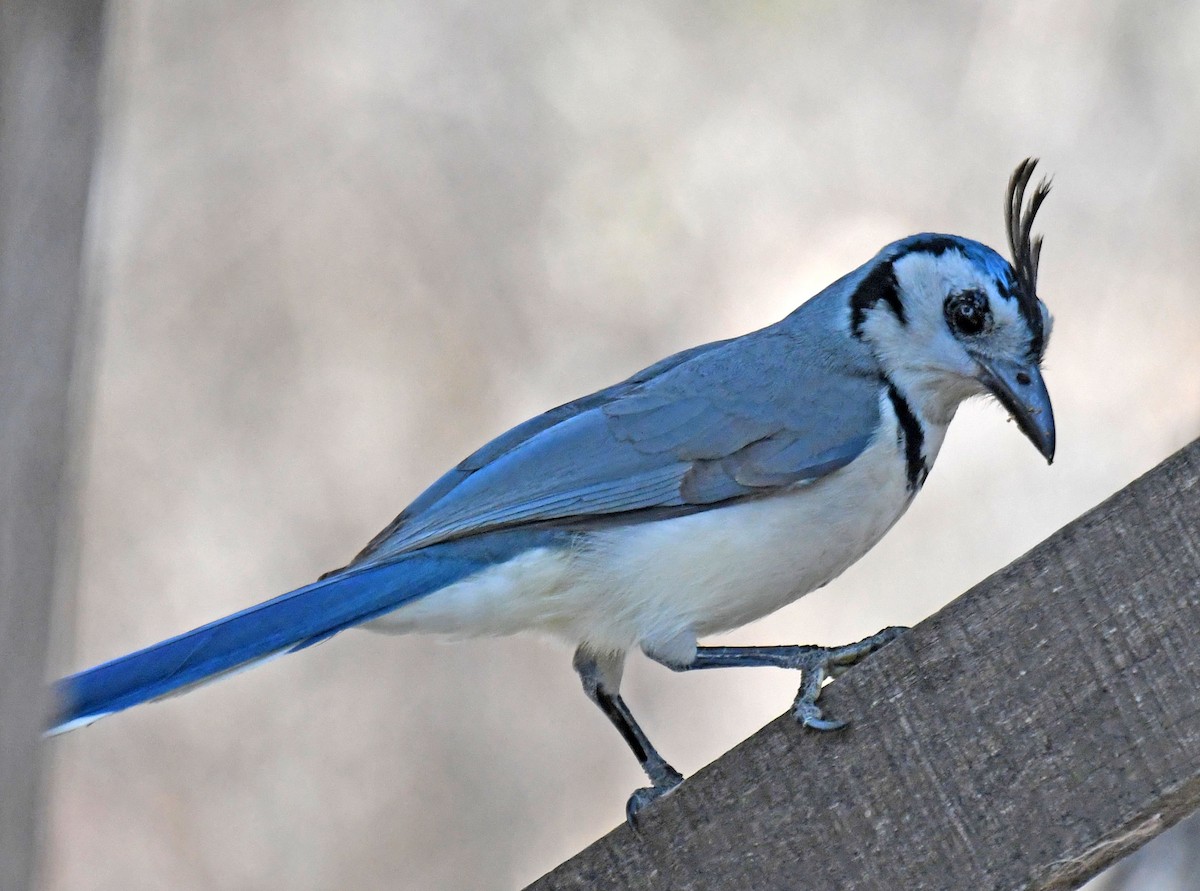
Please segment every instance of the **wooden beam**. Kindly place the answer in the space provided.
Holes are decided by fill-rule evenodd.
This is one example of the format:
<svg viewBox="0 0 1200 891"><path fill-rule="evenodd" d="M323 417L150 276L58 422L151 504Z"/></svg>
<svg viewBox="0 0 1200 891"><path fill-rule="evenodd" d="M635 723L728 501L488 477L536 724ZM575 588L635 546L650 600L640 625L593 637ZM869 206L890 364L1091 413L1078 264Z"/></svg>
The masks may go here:
<svg viewBox="0 0 1200 891"><path fill-rule="evenodd" d="M5 0L0 6L0 382L0 620L0 889L30 888L36 858L35 845L40 771L39 742L44 719L45 653L64 496L63 469L67 454L68 392L78 312L83 231L96 125L96 99L101 41L102 0Z"/></svg>
<svg viewBox="0 0 1200 891"><path fill-rule="evenodd" d="M820 734L802 730L788 717L779 718L644 813L639 834L621 826L531 886L537 890L599 888L726 889L730 888L897 889L933 888L1072 889L1200 806L1200 446L1197 441L977 586L825 690L826 711L854 722L844 733Z"/></svg>

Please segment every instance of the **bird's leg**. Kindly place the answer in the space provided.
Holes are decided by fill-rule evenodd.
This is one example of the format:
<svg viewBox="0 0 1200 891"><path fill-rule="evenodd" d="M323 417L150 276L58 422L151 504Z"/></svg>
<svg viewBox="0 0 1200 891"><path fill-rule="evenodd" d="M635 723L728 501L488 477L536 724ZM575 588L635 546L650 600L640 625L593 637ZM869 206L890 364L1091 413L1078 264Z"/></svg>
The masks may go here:
<svg viewBox="0 0 1200 891"><path fill-rule="evenodd" d="M651 786L637 789L628 800L626 807L626 818L630 825L636 827L637 813L648 804L676 788L684 779L654 748L617 691L620 679L623 656L599 657L580 648L574 654L573 665L581 679L585 694L600 708L624 738L651 782Z"/></svg>
<svg viewBox="0 0 1200 891"><path fill-rule="evenodd" d="M828 678L834 678L869 655L894 640L907 629L902 627L890 627L860 641L840 647L825 647L810 645L759 646L710 646L696 647L691 661L684 663L658 655L653 650L646 650L647 656L676 671L731 667L774 667L801 670L802 682L793 705L793 714L802 725L817 730L836 730L847 726L847 722L825 718L817 704L824 681Z"/></svg>

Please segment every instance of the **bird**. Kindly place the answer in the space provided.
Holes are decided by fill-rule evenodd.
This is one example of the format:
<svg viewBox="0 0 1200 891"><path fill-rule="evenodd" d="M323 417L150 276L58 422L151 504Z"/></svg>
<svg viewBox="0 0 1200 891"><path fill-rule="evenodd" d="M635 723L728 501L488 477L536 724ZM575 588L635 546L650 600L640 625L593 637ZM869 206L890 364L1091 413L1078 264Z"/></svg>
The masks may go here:
<svg viewBox="0 0 1200 891"><path fill-rule="evenodd" d="M585 693L622 735L650 782L630 795L625 814L634 825L645 808L679 786L684 778L654 748L619 692L625 659L636 651L675 671L768 665L799 671L800 686L791 711L800 724L815 731L838 731L847 722L825 716L818 701L823 685L906 631L894 626L850 645L705 646L698 641L765 616L831 581L870 550L904 513L925 482L959 404L976 394L994 397L1048 463L1055 457L1055 423L1041 368L1053 322L1036 289L1042 238L1032 236L1033 221L1051 186L1045 178L1029 193L1037 160L1028 157L1011 174L1004 201L1010 261L982 243L962 236L922 233L893 242L775 323L747 334L677 352L618 383L529 419L484 445L429 486L346 565L303 587L56 682L52 733L70 730L132 706L180 693L281 654L302 650L355 626L392 634L429 633L461 637L543 632L567 642Z"/></svg>

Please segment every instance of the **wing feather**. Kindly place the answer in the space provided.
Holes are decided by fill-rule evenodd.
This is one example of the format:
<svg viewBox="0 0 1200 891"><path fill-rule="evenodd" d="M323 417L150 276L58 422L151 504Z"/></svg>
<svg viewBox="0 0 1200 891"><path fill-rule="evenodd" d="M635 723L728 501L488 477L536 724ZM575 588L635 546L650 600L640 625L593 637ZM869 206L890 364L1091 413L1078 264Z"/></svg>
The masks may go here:
<svg viewBox="0 0 1200 891"><path fill-rule="evenodd" d="M559 528L590 528L598 522L632 522L645 511L693 512L822 477L851 462L866 446L879 422L879 376L873 361L851 341L833 356L819 325L787 325L796 314L778 325L735 340L697 348L659 363L627 381L528 421L489 444L437 482L369 546L357 561L379 561L438 542L529 524L550 524Z"/></svg>

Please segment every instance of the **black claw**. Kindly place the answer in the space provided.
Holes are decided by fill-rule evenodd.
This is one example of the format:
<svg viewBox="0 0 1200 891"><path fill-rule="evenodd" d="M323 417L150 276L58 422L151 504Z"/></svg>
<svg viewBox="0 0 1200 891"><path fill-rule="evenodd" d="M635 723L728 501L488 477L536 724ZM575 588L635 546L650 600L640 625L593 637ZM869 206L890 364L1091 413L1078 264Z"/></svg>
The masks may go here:
<svg viewBox="0 0 1200 891"><path fill-rule="evenodd" d="M870 637L856 643L841 647L818 649L806 654L800 665L803 679L793 707L793 713L797 721L806 727L820 731L835 731L848 727L848 722L825 718L817 704L825 678L838 676L846 669L895 640L909 629L899 626L884 629Z"/></svg>
<svg viewBox="0 0 1200 891"><path fill-rule="evenodd" d="M673 791L683 781L681 776L676 779L669 780L666 784L639 788L632 793L626 804L626 821L633 830L637 831L639 815L644 808Z"/></svg>
<svg viewBox="0 0 1200 891"><path fill-rule="evenodd" d="M834 720L815 717L804 716L799 718L801 724L806 727L814 730L824 732L841 730L849 726L849 722L842 720Z"/></svg>
<svg viewBox="0 0 1200 891"><path fill-rule="evenodd" d="M627 824L634 830L638 831L638 815L641 810L658 797L655 787L646 787L635 790L628 799L625 810Z"/></svg>
<svg viewBox="0 0 1200 891"><path fill-rule="evenodd" d="M820 708L816 703L816 699L820 692L819 685L815 692L807 688L807 683L799 693L793 707L793 713L796 719L801 725L817 731L827 732L841 730L848 726L848 721L825 718Z"/></svg>

